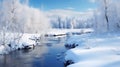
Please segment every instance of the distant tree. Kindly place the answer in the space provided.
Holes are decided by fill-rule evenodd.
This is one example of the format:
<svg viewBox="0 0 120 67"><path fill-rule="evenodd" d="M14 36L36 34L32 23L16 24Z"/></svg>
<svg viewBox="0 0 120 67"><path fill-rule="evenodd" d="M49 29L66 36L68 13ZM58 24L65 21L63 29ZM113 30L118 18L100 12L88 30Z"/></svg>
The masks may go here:
<svg viewBox="0 0 120 67"><path fill-rule="evenodd" d="M62 18L58 17L58 23L60 30L61 28L61 19Z"/></svg>
<svg viewBox="0 0 120 67"><path fill-rule="evenodd" d="M72 17L70 24L71 22L71 29L74 29L75 21L74 17L73 19Z"/></svg>

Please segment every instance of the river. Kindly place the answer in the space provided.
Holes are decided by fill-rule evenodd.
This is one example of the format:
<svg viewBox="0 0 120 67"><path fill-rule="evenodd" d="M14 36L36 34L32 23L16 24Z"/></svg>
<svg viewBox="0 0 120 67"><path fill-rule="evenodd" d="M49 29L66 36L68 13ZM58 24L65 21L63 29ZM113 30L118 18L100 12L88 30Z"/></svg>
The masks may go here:
<svg viewBox="0 0 120 67"><path fill-rule="evenodd" d="M64 37L60 38L56 38L52 37L54 38L48 38L43 42L45 43L42 43L34 48L35 49L25 50L17 50L10 53L6 55L1 55L0 58L0 67L64 67L64 62L63 64L64 60L64 54L66 50L64 46L65 39Z"/></svg>

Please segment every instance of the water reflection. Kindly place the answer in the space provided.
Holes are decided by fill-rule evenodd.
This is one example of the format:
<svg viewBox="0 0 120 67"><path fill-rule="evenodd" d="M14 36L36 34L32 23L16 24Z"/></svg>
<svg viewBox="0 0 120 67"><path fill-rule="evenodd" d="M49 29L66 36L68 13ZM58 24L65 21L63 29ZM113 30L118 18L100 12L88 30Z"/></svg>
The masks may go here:
<svg viewBox="0 0 120 67"><path fill-rule="evenodd" d="M0 56L0 67L64 67L63 62L63 60L64 56L63 56L65 51L64 44L64 42L62 42L66 40L63 40L65 38L60 39L62 38L55 39L57 38L53 39L55 38L50 39L49 37L48 41L47 39L45 43L45 41L40 45L37 47L34 48L36 49L26 50L16 51L9 53L11 54L5 55Z"/></svg>

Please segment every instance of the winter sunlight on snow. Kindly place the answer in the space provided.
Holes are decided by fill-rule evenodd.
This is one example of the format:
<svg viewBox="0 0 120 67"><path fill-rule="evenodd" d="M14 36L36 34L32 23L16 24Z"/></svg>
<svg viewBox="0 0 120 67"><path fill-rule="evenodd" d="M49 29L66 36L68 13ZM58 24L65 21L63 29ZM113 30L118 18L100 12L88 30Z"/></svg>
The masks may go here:
<svg viewBox="0 0 120 67"><path fill-rule="evenodd" d="M120 0L0 0L0 67L120 67L120 14Z"/></svg>

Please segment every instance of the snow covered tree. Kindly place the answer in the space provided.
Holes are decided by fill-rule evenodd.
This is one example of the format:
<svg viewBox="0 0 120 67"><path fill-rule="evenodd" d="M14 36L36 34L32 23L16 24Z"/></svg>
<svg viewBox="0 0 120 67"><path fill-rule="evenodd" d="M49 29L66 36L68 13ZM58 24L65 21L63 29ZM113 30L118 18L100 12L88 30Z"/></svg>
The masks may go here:
<svg viewBox="0 0 120 67"><path fill-rule="evenodd" d="M97 31L105 32L109 32L118 31L119 29L118 30L119 24L118 14L119 15L117 12L117 8L118 9L116 6L116 3L114 3L118 0L99 0L99 3L101 8L99 9L98 10L96 14L96 18L98 19L95 19L97 23L98 24L95 24L97 28Z"/></svg>
<svg viewBox="0 0 120 67"><path fill-rule="evenodd" d="M42 33L51 28L51 26L49 22L49 19L43 14L45 13L41 11L41 10L27 6L24 6L25 20L25 28L24 29L26 33Z"/></svg>
<svg viewBox="0 0 120 67"><path fill-rule="evenodd" d="M23 33L23 26L24 26L21 21L23 20L23 17L22 19L20 15L22 10L19 8L21 8L20 5L20 1L18 0L4 0L0 3L2 3L1 6L1 11L2 15L0 16L1 18L0 24L1 26L1 33L2 39L1 37L2 41L1 39L3 45L9 44L11 41L17 41L21 38L22 34L20 33Z"/></svg>
<svg viewBox="0 0 120 67"><path fill-rule="evenodd" d="M107 30L109 30L109 24L108 11L108 5L107 0L103 0L104 4L104 13L107 25Z"/></svg>

